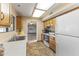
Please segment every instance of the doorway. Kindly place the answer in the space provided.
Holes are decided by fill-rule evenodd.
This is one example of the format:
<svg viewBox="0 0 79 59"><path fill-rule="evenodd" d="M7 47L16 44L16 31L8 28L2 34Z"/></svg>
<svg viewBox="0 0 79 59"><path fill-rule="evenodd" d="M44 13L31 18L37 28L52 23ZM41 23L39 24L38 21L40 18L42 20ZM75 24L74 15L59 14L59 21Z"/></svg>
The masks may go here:
<svg viewBox="0 0 79 59"><path fill-rule="evenodd" d="M36 31L37 29L36 30L36 26L37 28L36 23L28 23L28 42L31 42L36 40Z"/></svg>

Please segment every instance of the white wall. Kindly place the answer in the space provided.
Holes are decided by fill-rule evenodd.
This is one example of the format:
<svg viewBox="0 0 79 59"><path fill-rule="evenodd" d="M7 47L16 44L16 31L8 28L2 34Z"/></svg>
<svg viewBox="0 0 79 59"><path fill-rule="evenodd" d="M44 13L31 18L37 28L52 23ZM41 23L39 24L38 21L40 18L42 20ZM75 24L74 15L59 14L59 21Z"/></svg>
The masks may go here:
<svg viewBox="0 0 79 59"><path fill-rule="evenodd" d="M56 33L59 33L68 35L79 36L79 9L77 10L76 10L72 12L66 14L58 17L56 19L57 23L56 21L56 30L55 28ZM79 38L77 38L69 36L60 35L56 35L56 44L57 42L56 49L56 55L64 56L62 55L67 56L77 56L75 55L79 56Z"/></svg>
<svg viewBox="0 0 79 59"><path fill-rule="evenodd" d="M9 41L12 37L16 35L15 31L10 32L0 33L0 43L3 43Z"/></svg>

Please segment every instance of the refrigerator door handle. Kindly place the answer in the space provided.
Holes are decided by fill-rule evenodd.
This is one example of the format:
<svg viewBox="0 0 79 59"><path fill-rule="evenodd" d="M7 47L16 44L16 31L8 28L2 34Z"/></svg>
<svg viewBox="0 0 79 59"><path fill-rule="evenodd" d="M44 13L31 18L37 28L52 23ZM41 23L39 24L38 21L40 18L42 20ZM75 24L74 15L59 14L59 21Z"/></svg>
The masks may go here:
<svg viewBox="0 0 79 59"><path fill-rule="evenodd" d="M68 36L72 37L79 38L79 36L75 36L66 34L56 33L55 34L55 35L59 35Z"/></svg>

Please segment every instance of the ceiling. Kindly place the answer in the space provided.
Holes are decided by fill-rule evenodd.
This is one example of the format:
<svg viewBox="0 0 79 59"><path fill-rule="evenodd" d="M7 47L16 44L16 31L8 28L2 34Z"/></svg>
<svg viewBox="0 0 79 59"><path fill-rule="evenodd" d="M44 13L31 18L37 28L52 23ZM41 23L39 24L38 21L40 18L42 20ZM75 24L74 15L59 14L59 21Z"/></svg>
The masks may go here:
<svg viewBox="0 0 79 59"><path fill-rule="evenodd" d="M24 16L31 17L35 8L36 4L37 3L13 3L13 7L15 8L17 15L18 16Z"/></svg>
<svg viewBox="0 0 79 59"><path fill-rule="evenodd" d="M32 16L35 9L36 9L37 3L14 3L13 6L15 9L17 13L17 16L24 16L31 17ZM40 15L42 16L38 18L43 19L41 18L45 19L43 18L47 19L45 17L49 16L49 15L53 14L53 17L55 14L59 14L56 12L59 12L64 9L62 8L66 8L65 9L63 12L67 9L66 6L67 8L70 4L70 6L74 5L75 4L67 3L56 3L50 7L43 15ZM70 9L69 7L68 9ZM73 7L71 7L71 8L72 8ZM61 11L61 13L62 13L62 12Z"/></svg>
<svg viewBox="0 0 79 59"><path fill-rule="evenodd" d="M50 7L42 16L41 14L41 18L42 18L51 14L59 10L69 4L67 3L56 3Z"/></svg>

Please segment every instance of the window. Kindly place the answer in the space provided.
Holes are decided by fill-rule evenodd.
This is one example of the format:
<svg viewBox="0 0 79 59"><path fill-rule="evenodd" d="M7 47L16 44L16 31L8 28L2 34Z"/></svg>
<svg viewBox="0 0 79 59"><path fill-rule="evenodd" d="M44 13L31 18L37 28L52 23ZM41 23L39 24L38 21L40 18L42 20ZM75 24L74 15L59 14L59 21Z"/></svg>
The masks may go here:
<svg viewBox="0 0 79 59"><path fill-rule="evenodd" d="M0 28L0 32L6 32L6 28Z"/></svg>

